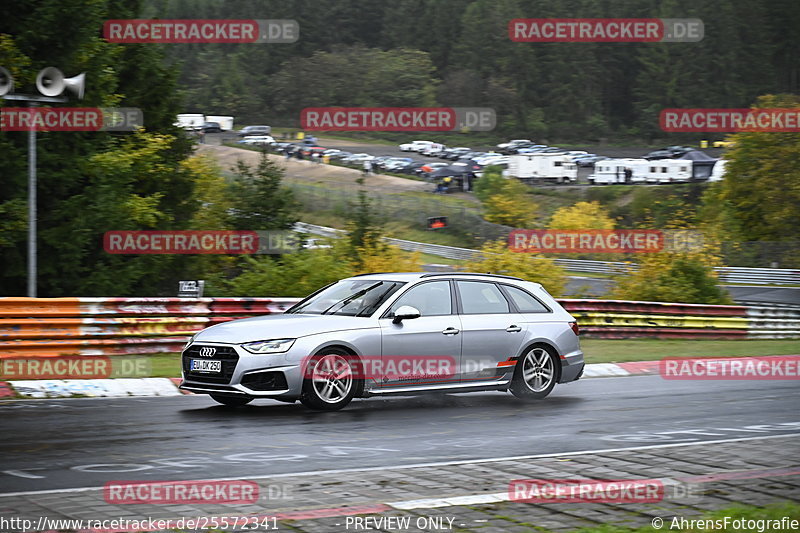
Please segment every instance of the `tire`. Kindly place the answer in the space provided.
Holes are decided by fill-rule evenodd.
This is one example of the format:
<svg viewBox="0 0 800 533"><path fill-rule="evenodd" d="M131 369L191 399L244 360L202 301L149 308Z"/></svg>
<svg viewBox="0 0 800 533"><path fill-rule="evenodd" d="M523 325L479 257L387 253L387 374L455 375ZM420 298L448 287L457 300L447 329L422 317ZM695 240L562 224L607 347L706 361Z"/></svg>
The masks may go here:
<svg viewBox="0 0 800 533"><path fill-rule="evenodd" d="M341 349L328 349L311 358L304 373L303 390L300 400L303 405L313 410L332 411L341 409L350 403L359 388L359 381L354 377L353 364L355 360L353 356Z"/></svg>
<svg viewBox="0 0 800 533"><path fill-rule="evenodd" d="M254 398L246 396L239 396L219 394L210 394L211 398L217 402L226 406L231 407L237 407L245 405L251 402Z"/></svg>
<svg viewBox="0 0 800 533"><path fill-rule="evenodd" d="M557 366L558 360L551 350L541 345L533 345L518 360L510 388L513 395L519 399L528 400L535 400L542 399L549 395L556 383L558 378Z"/></svg>

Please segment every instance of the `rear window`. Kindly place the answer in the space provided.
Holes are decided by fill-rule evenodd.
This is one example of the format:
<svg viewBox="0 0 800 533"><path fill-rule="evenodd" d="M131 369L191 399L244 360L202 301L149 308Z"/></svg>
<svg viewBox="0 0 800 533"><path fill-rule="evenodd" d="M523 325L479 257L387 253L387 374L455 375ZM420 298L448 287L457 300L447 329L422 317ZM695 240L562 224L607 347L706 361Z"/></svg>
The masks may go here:
<svg viewBox="0 0 800 533"><path fill-rule="evenodd" d="M503 285L503 288L520 312L527 313L544 313L551 311L536 298L527 292L514 286Z"/></svg>

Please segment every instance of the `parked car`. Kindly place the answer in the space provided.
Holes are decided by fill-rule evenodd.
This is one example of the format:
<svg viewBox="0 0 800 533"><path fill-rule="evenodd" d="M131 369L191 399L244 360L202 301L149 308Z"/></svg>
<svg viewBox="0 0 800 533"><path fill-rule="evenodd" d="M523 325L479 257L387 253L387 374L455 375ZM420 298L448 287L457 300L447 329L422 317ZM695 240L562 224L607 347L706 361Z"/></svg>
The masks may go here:
<svg viewBox="0 0 800 533"><path fill-rule="evenodd" d="M515 139L505 143L501 143L496 146L500 151L515 147L518 145L529 144L534 142L528 139Z"/></svg>
<svg viewBox="0 0 800 533"><path fill-rule="evenodd" d="M344 151L340 151L336 152L327 154L330 158L332 160L341 160L351 156L354 155L352 152Z"/></svg>
<svg viewBox="0 0 800 533"><path fill-rule="evenodd" d="M445 154L439 157L446 159L453 160L457 160L460 156L472 151L470 148L464 147L459 147L450 149Z"/></svg>
<svg viewBox="0 0 800 533"><path fill-rule="evenodd" d="M271 136L265 135L260 136L250 136L237 141L238 144L250 145L267 146L273 145L275 143L275 139Z"/></svg>
<svg viewBox="0 0 800 533"><path fill-rule="evenodd" d="M257 398L272 398L290 402L299 401L314 410L339 410L356 398L397 395L412 395L434 391L459 392L509 391L520 400L534 401L546 398L557 384L579 380L585 365L576 321L540 284L509 276L468 273L388 273L362 275L345 279L318 290L283 313L225 322L205 329L194 335L182 351L182 389L211 396L215 401L230 406L242 406Z"/></svg>
<svg viewBox="0 0 800 533"><path fill-rule="evenodd" d="M358 153L342 158L341 161L342 163L349 164L360 164L366 161L372 161L376 158L370 154L362 153Z"/></svg>
<svg viewBox="0 0 800 533"><path fill-rule="evenodd" d="M256 125L254 126L247 126L238 132L238 137L244 137L258 135L271 135L271 127L264 125Z"/></svg>
<svg viewBox="0 0 800 533"><path fill-rule="evenodd" d="M399 147L400 151L419 152L423 150L431 147L431 145L436 144L431 141L415 140L410 143L400 144Z"/></svg>
<svg viewBox="0 0 800 533"><path fill-rule="evenodd" d="M221 125L217 122L204 122L198 129L204 133L222 133L223 131Z"/></svg>
<svg viewBox="0 0 800 533"><path fill-rule="evenodd" d="M574 162L580 167L593 167L597 162L602 161L608 159L608 158L604 156L594 155L589 156L575 159L574 158Z"/></svg>
<svg viewBox="0 0 800 533"><path fill-rule="evenodd" d="M440 144L435 144L430 147L421 151L420 154L430 157L438 157L448 148L444 145Z"/></svg>
<svg viewBox="0 0 800 533"><path fill-rule="evenodd" d="M528 153L532 153L539 152L549 147L546 145L541 145L531 144L529 145L525 145L505 150L504 154L510 155Z"/></svg>

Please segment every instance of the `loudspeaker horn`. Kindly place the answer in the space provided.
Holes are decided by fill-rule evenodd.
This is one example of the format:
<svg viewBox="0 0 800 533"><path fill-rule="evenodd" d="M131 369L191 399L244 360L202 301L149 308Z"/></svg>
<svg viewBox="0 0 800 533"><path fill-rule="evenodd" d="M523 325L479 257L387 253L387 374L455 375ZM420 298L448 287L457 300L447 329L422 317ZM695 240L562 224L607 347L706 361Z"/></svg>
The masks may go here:
<svg viewBox="0 0 800 533"><path fill-rule="evenodd" d="M83 99L84 91L85 72L71 78L64 78L63 74L59 69L52 67L48 67L39 72L36 82L37 89L43 96L54 97L61 95L65 89L74 93L79 99Z"/></svg>
<svg viewBox="0 0 800 533"><path fill-rule="evenodd" d="M0 66L0 97L12 92L14 85L13 78L8 70Z"/></svg>

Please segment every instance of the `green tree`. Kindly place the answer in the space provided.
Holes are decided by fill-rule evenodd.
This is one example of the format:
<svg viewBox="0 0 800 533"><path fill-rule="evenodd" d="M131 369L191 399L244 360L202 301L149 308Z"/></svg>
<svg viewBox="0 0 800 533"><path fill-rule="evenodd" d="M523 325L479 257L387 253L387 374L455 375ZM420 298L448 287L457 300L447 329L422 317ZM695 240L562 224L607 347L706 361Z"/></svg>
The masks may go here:
<svg viewBox="0 0 800 533"><path fill-rule="evenodd" d="M717 285L718 280L712 266L696 255L690 254L662 252L655 254L650 254L641 261L637 271L619 279L611 294L613 298L628 300L708 304L733 304L729 294Z"/></svg>
<svg viewBox="0 0 800 533"><path fill-rule="evenodd" d="M723 238L742 241L797 241L800 224L800 133L788 133L740 132L732 136L735 145L726 152L727 163L724 180L711 186L704 198L703 215L705 221ZM800 108L800 97L793 95L774 95L759 98L756 108Z"/></svg>
<svg viewBox="0 0 800 533"><path fill-rule="evenodd" d="M485 168L482 178L478 179L474 187L475 195L483 202L485 211L485 219L490 222L517 227L532 227L536 222L539 207L529 196L530 190L527 186L515 179L510 179L503 176L500 167L490 167Z"/></svg>
<svg viewBox="0 0 800 533"><path fill-rule="evenodd" d="M267 230L290 229L298 220L297 210L299 206L291 190L281 185L284 174L283 169L266 154L262 153L257 165L253 168L239 160L231 186L232 208L231 220L234 228L241 230Z"/></svg>
<svg viewBox="0 0 800 533"><path fill-rule="evenodd" d="M163 65L160 48L146 45L121 45L104 42L98 31L108 19L137 18L140 2L115 2L104 0L20 0L0 18L0 63L14 73L18 92L32 92L36 73L45 66L55 65L68 76L86 72L86 96L79 104L74 100L69 104L87 107L125 106L142 108L146 131L138 134L115 134L104 132L38 132L38 220L39 296L155 294L174 289L173 283L193 262L186 256L113 257L102 250L103 234L109 230L132 229L185 229L194 210L192 174L180 168L180 162L190 153L191 143L172 123L180 108L175 72ZM0 132L0 229L0 254L4 266L0 271L0 295L20 295L24 293L27 259L26 255L27 135L23 132Z"/></svg>

